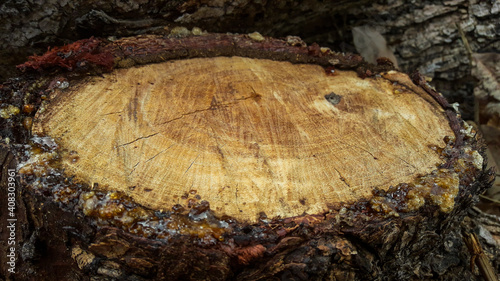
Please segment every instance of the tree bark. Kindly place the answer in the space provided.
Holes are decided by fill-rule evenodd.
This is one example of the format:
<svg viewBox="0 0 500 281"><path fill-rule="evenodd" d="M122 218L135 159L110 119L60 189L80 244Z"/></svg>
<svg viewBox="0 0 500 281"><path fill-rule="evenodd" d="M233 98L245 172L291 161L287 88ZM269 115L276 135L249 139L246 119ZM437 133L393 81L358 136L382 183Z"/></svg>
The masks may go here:
<svg viewBox="0 0 500 281"><path fill-rule="evenodd" d="M255 33L247 35L205 34L178 29L167 36L140 36L110 41L91 38L52 50L22 65L24 79L12 79L2 85L2 175L2 198L15 197L15 227L3 234L15 237L15 274L8 274L9 264L2 264L2 275L13 280L345 280L479 280L470 267L471 255L462 239L462 220L479 194L490 185L492 173L486 170L483 148L474 128L463 122L453 107L416 72L411 78L396 71L388 60L380 60L378 65L367 64L357 55L336 53L316 45L308 46L296 36L278 40ZM142 173L155 172L150 178L134 174L142 160L149 165ZM2 208L2 225L13 216ZM158 134L145 129L169 125ZM163 159L160 153L170 149L173 156ZM16 179L14 191L8 187L12 177ZM5 253L13 246L2 244ZM117 167L115 161L123 161L124 166ZM236 126L237 120L250 120ZM108 146L109 137L116 143Z"/></svg>

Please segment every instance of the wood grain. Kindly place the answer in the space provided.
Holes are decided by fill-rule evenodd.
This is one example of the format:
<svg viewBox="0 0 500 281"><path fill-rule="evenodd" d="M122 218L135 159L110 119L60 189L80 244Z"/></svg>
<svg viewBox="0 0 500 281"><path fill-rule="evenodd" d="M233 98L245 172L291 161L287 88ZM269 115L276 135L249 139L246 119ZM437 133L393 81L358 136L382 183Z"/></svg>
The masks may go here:
<svg viewBox="0 0 500 281"><path fill-rule="evenodd" d="M63 162L65 171L91 186L97 183L98 189L122 191L144 206L159 210L167 210L176 204L185 204L181 197L194 189L218 214L231 216L241 220L255 222L262 211L270 218L325 213L332 205L370 199L374 188L385 190L400 183L413 181L418 175L427 174L444 162L432 147L445 147L443 138L454 136L443 111L403 84L413 84L405 74L391 72L382 77L361 79L352 71L337 71L331 77L319 66L236 57L219 57L182 60L118 70L100 77L91 77L72 85L68 90L57 90L48 105L36 115L32 134L56 137L59 145L64 149L78 154L78 161ZM340 98L334 102L324 97L333 93Z"/></svg>

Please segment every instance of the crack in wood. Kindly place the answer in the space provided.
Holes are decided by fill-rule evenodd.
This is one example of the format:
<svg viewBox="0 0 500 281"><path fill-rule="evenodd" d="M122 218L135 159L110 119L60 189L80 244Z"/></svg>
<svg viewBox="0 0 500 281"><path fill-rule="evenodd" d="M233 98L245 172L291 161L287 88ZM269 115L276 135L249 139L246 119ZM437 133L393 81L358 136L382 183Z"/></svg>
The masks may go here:
<svg viewBox="0 0 500 281"><path fill-rule="evenodd" d="M179 116L166 121L158 124L158 125L162 125L167 124L174 121L178 120L186 116L187 116L201 112L208 111L208 110L212 110L212 107L208 107L210 108L200 109L186 113L184 113Z"/></svg>
<svg viewBox="0 0 500 281"><path fill-rule="evenodd" d="M133 167L132 171L129 173L129 176L134 172L136 168L140 163L142 161L138 161Z"/></svg>
<svg viewBox="0 0 500 281"><path fill-rule="evenodd" d="M339 179L343 182L344 182L345 185L350 188L351 187L349 183L347 181L339 171L339 170L334 167L333 168L339 175Z"/></svg>
<svg viewBox="0 0 500 281"><path fill-rule="evenodd" d="M338 141L350 148L353 147L361 150L369 154L374 160L378 160L378 158L372 153L366 149L362 147L358 146L354 144L350 144L345 142L341 140Z"/></svg>
<svg viewBox="0 0 500 281"><path fill-rule="evenodd" d="M100 116L105 116L115 114L121 113L124 111L115 111L117 112L112 112L103 114Z"/></svg>
<svg viewBox="0 0 500 281"><path fill-rule="evenodd" d="M146 163L152 160L159 155L164 152L171 148L174 144L171 145L165 149L161 151L152 157L145 161L145 163Z"/></svg>
<svg viewBox="0 0 500 281"><path fill-rule="evenodd" d="M154 136L158 134L158 132L157 132L155 133L154 133L150 135L144 137L140 137L132 141L116 146L115 147L115 148L119 148L124 146L129 145L142 139L146 139Z"/></svg>
<svg viewBox="0 0 500 281"><path fill-rule="evenodd" d="M163 125L180 119L186 116L187 116L201 112L209 111L210 110L214 110L218 108L225 107L236 104L241 101L247 100L250 99L254 99L258 100L261 96L255 92L256 91L252 89L254 93L251 95L246 97L236 98L233 101L225 103L217 103L214 96L213 98L210 106L206 108L200 109L195 110L187 113L183 113L179 116L166 121L158 124L159 125Z"/></svg>
<svg viewBox="0 0 500 281"><path fill-rule="evenodd" d="M185 175L189 170L201 154L200 152L196 157L191 163L189 167L187 168L184 174Z"/></svg>
<svg viewBox="0 0 500 281"><path fill-rule="evenodd" d="M368 150L356 145L352 145L355 147L362 150L363 151L369 154L374 160L378 160L379 159L375 156L369 151Z"/></svg>
<svg viewBox="0 0 500 281"><path fill-rule="evenodd" d="M402 158L398 156L396 156L397 158L405 163L409 166L410 166L416 170L417 170L417 167L412 164L408 162Z"/></svg>

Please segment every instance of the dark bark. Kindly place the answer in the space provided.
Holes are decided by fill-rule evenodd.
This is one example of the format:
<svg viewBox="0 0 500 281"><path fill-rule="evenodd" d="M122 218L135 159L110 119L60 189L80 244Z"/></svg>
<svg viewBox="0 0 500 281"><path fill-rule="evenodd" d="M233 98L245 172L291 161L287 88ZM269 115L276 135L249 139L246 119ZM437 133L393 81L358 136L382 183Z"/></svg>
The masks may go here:
<svg viewBox="0 0 500 281"><path fill-rule="evenodd" d="M114 220L84 215L78 204L82 193L89 190L90 186L74 183L65 174L55 173L44 178L41 187L35 178L26 176L16 182L16 217L18 221L16 235L17 275L6 275L8 264L2 263L0 277L15 280L416 280L481 280L470 268L471 255L464 244L462 232L471 229L462 223L470 207L491 181L491 172L487 171L485 162L480 168L474 166L466 150L484 152L478 136L462 129L464 124L441 96L422 81L423 77L415 74L415 85L405 85L432 101L437 100L448 116L457 141L449 141L442 154L448 161L440 168L458 172L460 187L453 210L447 214L428 201L417 211L404 211L411 183L401 184L386 191L375 192L373 199L350 205L333 206L330 213L272 220L262 219L259 223L248 225L229 218L217 218L214 212L201 205L197 211L206 212L208 219L226 223L231 229L216 240L187 235L177 235L169 239L157 239L151 223L162 219L181 219L189 224L189 213L172 211L150 214L159 217L146 223L147 231L133 235ZM368 65L355 56L321 51L318 46L295 46L297 41L290 42L272 39L255 40L245 35L239 36L214 34L203 36L126 38L112 42L99 42L95 47L90 39L67 47L75 49L62 61L48 55L25 65L26 69L35 69L44 73L43 79L36 74L26 74L22 80L11 80L0 88L3 102L20 108L26 101L32 101L36 108L60 79L78 79L90 72L109 71L106 54L112 54L115 58L113 67L124 67L179 58L234 55L282 60L298 63L312 63L356 70L363 77L375 75L392 67L382 60L379 66ZM0 127L4 144L1 148L2 175L0 188L1 198L7 198L8 171L25 158L29 133L20 125L25 118L33 116L34 111L27 111L2 120ZM2 229L9 215L5 210L2 202L1 219ZM93 49L83 48L90 55L81 57L82 45ZM125 202L129 208L142 208L131 202ZM79 58L86 58L83 65ZM10 233L2 232L2 238Z"/></svg>

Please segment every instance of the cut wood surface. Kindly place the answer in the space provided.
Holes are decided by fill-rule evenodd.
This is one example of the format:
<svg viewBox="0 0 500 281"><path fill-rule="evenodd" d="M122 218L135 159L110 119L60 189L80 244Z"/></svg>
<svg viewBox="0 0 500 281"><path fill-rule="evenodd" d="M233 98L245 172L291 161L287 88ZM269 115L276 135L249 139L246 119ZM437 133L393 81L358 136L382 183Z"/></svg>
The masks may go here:
<svg viewBox="0 0 500 281"><path fill-rule="evenodd" d="M445 146L444 138L454 136L442 110L404 86L390 81L399 78L403 84L412 84L406 75L393 72L382 77L362 79L353 71L337 71L331 77L319 66L236 57L218 57L183 60L117 70L102 77L93 77L71 85L70 89L57 90L48 105L34 119L33 134L55 138L60 147L78 155L78 161L63 161L65 171L90 185L97 184L99 190L113 190L122 191L144 206L159 210L168 210L175 204L188 205L181 197L194 189L217 213L255 222L263 212L270 218L322 213L339 204L371 198L374 186L383 190L403 182L411 182L419 175L429 173L444 162L435 148Z"/></svg>
<svg viewBox="0 0 500 281"><path fill-rule="evenodd" d="M462 234L462 220L479 194L490 185L492 173L487 170L483 146L475 128L462 121L456 110L417 73L408 75L395 71L391 62L380 58L375 65L367 64L356 55L336 53L315 44L308 46L296 36L277 40L260 35L210 34L184 30L165 36L139 36L110 41L92 38L51 50L19 66L26 74L1 85L0 159L2 164L0 198L7 198L8 169L15 169L17 216L23 226L16 229L19 275L4 275L26 281L34 271L39 280L351 280L477 280ZM0 213L2 224L8 214Z"/></svg>

